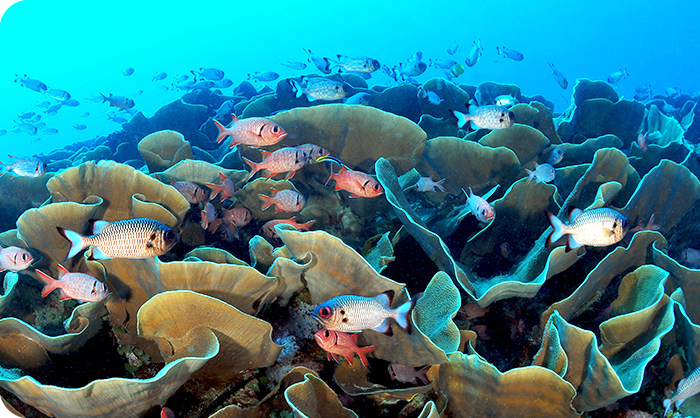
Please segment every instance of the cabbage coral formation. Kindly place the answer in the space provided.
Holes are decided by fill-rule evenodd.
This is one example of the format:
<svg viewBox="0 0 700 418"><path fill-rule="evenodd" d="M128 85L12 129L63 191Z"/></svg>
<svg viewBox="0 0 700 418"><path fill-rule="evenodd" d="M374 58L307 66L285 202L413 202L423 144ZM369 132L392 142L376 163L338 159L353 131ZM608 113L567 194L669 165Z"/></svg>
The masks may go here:
<svg viewBox="0 0 700 418"><path fill-rule="evenodd" d="M644 371L672 352L661 345L663 339L693 347L698 311L683 301L695 294L695 271L680 264L667 251L667 239L678 239L674 231L693 213L700 189L693 160L663 160L664 147L677 142L680 126L650 111L645 124L659 132L658 146L636 160L621 153L642 121L639 108L598 84L582 80L575 87L574 106L565 120L554 121L550 109L536 101L514 107L519 123L506 130L472 134L466 140L448 136L429 137L417 124L416 109L428 120L445 114L445 108L419 100L398 106L389 99L398 93L387 88L372 101L403 114L404 118L369 107L324 105L282 112L272 118L289 132L287 146L313 142L323 146L353 169L375 172L387 195L377 200L354 202L325 188L327 169L317 164L289 181L252 181L242 187L246 172L192 159L193 151L187 139L196 133L157 132L138 145L152 177L116 162L84 162L57 175L46 183L51 198L44 205L33 201L17 221L17 232L3 233L1 243L20 242L41 259L34 267L53 272L66 255L68 243L56 232L56 226L82 231L90 219L153 218L179 230L194 231L200 220L182 196L164 180L218 183L220 173L243 189L234 199L250 209L257 224L279 216L260 210L257 195L274 187L295 189L310 197L305 219L318 218L322 230L302 232L281 224L275 228L280 241L271 243L247 230L240 231L250 240L240 256L221 250L211 234L182 236L185 248L158 259L89 260L90 252L69 262L70 271L88 272L107 283L112 294L105 302L85 304L74 310L63 336L47 337L19 317L0 320L3 347L0 385L46 414L59 417L138 416L163 403L184 384L187 391L204 386L221 395L229 386L250 392L246 403L211 397L209 405L190 406L190 416L207 412L213 417L264 416L284 410L303 416L356 416L374 403L402 406L423 416L573 416L607 406L642 391ZM392 322L392 336L364 330L358 345L375 345L369 369L344 363L336 367L334 385L313 369L292 366L311 359L319 369L332 367L312 342L313 322L286 323L284 310L346 294L373 296L388 290L395 291L394 307L409 299L409 291L422 294L410 316L413 331L409 334ZM106 319L118 344L135 347L163 368L140 380L106 376L76 390L43 384L28 372L52 361L49 353L74 353L99 331ZM549 230L541 210L563 211L573 206L584 208L615 207L635 225L653 216L660 232L639 231L619 247L566 252L563 247L544 249ZM506 306L533 297L528 314L539 316L536 322L514 317L508 345L528 340L524 353L511 363L492 357L482 323L458 320L465 305ZM547 155L556 146L567 153L554 185L525 183L523 170ZM463 208L462 187L483 194L497 186L493 200L497 218L487 225L477 225ZM389 361L415 367L429 365L429 385L413 388L389 383L385 370ZM494 92L510 91L525 101L516 86L485 85L473 89L431 79L424 88L468 98L471 90L479 101L489 101ZM292 364L280 380L266 384L265 368L275 365L284 348L277 343L296 332L301 334L300 352L290 354ZM400 254L410 235L426 254L422 280L401 269L411 261ZM406 185L419 175L448 179L445 193L417 197ZM380 255L366 261L358 252L361 239L382 234ZM251 101L251 110L294 103L288 92ZM551 291L550 282L581 283L562 296ZM11 296L17 280L8 272L3 300ZM34 273L23 271L19 280L33 280ZM182 102L170 106L180 112L190 108ZM168 137L167 148L151 143ZM191 106L199 119L202 106ZM349 401L341 390L362 401ZM465 331L471 325L483 335Z"/></svg>

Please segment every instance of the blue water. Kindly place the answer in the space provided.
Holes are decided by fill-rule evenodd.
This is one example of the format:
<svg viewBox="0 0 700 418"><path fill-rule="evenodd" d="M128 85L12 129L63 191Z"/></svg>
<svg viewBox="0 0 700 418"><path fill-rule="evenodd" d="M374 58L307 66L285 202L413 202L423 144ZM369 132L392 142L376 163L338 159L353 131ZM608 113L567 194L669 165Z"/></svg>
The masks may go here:
<svg viewBox="0 0 700 418"><path fill-rule="evenodd" d="M688 0L660 2L618 1L558 2L552 1L525 2L519 1L480 2L424 1L381 2L355 1L336 2L318 1L296 2L132 1L108 2L24 0L8 8L0 23L0 129L11 130L18 113L38 110L33 106L47 97L14 83L14 74L26 74L54 88L65 89L82 104L75 108L62 108L57 115L43 117L42 122L60 131L56 136L6 133L2 138L3 154L23 155L44 152L113 132L121 127L105 117L109 105L91 102L85 99L100 93L131 96L140 89L145 93L135 98L137 109L150 116L161 106L179 97L182 93L157 89L172 84L172 76L203 67L220 67L236 86L251 71L277 71L282 77L299 75L304 72L284 70L280 62L306 60L305 47L324 57L338 54L371 56L392 67L420 50L425 58L451 58L445 51L456 40L463 46L453 58L463 63L472 42L480 38L485 55L454 82L475 85L484 81L518 84L525 95L541 94L556 104L555 111L563 111L569 104L574 82L579 77L604 80L614 71L627 67L630 77L617 84L621 95L631 99L636 86L651 84L655 95L672 86L694 95L700 88L697 59L700 54L700 43L693 41L700 3ZM520 63L497 56L495 46L505 46L522 52L526 58ZM568 90L562 90L555 81L546 62L553 62L569 81ZM441 70L430 68L416 80L422 82L442 75ZM388 84L389 77L376 72L368 84ZM152 84L152 76L158 71L168 72L168 79ZM133 75L125 78L121 72L128 67L136 68ZM75 123L88 125L85 131L72 130ZM88 119L79 117L89 111Z"/></svg>

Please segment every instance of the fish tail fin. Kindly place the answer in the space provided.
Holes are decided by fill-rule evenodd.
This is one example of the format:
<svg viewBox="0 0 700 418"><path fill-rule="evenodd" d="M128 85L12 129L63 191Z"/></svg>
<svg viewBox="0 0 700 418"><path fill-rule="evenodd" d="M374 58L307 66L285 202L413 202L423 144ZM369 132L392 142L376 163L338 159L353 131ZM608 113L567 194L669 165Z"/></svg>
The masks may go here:
<svg viewBox="0 0 700 418"><path fill-rule="evenodd" d="M441 179L436 183L436 187L443 192L445 192L445 188L443 186L446 181L446 179Z"/></svg>
<svg viewBox="0 0 700 418"><path fill-rule="evenodd" d="M6 173L7 173L9 169L9 165L8 165L4 163L0 162L0 177L1 177Z"/></svg>
<svg viewBox="0 0 700 418"><path fill-rule="evenodd" d="M534 171L527 169L526 170L528 174L528 178L526 182L526 184L529 184L535 177L535 171Z"/></svg>
<svg viewBox="0 0 700 418"><path fill-rule="evenodd" d="M274 202L273 198L263 194L258 194L258 197L263 200L262 210L264 211L274 204Z"/></svg>
<svg viewBox="0 0 700 418"><path fill-rule="evenodd" d="M545 211L547 217L550 223L554 230L548 237L545 244L546 248L550 246L561 238L566 234L566 225L562 221L549 211Z"/></svg>
<svg viewBox="0 0 700 418"><path fill-rule="evenodd" d="M314 225L316 221L315 220L311 220L304 223L300 224L299 225L299 229L309 229L314 226Z"/></svg>
<svg viewBox="0 0 700 418"><path fill-rule="evenodd" d="M64 261L65 261L73 257L83 249L87 246L84 242L84 236L76 232L57 226L56 228L59 233L71 243L71 247Z"/></svg>
<svg viewBox="0 0 700 418"><path fill-rule="evenodd" d="M296 96L296 98L300 98L303 94L303 93L302 89L300 85L296 80L291 79L289 80L290 82L292 87L292 91L295 92Z"/></svg>
<svg viewBox="0 0 700 418"><path fill-rule="evenodd" d="M217 127L219 133L217 137L217 143L221 143L223 140L228 134L226 134L226 128L219 122L215 119L212 119Z"/></svg>
<svg viewBox="0 0 700 418"><path fill-rule="evenodd" d="M207 214L205 210L201 210L200 212L201 218L200 226L204 229L206 230L208 226L208 221Z"/></svg>
<svg viewBox="0 0 700 418"><path fill-rule="evenodd" d="M38 276L45 284L44 288L43 288L41 293L41 297L45 297L59 286L59 281L53 278L40 270L35 270Z"/></svg>
<svg viewBox="0 0 700 418"><path fill-rule="evenodd" d="M357 351L356 352L362 363L365 367L369 366L368 360L366 356L368 354L376 349L376 346L367 346L363 347L357 347ZM359 334L354 334L357 335Z"/></svg>
<svg viewBox="0 0 700 418"><path fill-rule="evenodd" d="M450 109L449 108L450 113L458 120L458 127L461 128L465 125L467 124L468 120L465 114L456 110Z"/></svg>
<svg viewBox="0 0 700 418"><path fill-rule="evenodd" d="M103 103L108 101L108 97L101 93L99 93L102 97L103 99L102 103Z"/></svg>
<svg viewBox="0 0 700 418"><path fill-rule="evenodd" d="M244 157L241 157L246 164L250 166L251 170L244 180L244 182L246 182L251 178L261 169L260 164L254 162Z"/></svg>
<svg viewBox="0 0 700 418"><path fill-rule="evenodd" d="M205 183L205 187L206 186L211 189L212 192L215 192L211 195L210 200L212 200L223 191L223 187L222 185L218 185L211 183Z"/></svg>
<svg viewBox="0 0 700 418"><path fill-rule="evenodd" d="M396 315L395 319L398 325L402 327L410 335L412 328L410 318L410 314L416 303L419 298L413 298L407 302L396 308Z"/></svg>
<svg viewBox="0 0 700 418"><path fill-rule="evenodd" d="M664 399L663 404L663 405L665 408L664 417L668 416L673 404L670 399Z"/></svg>

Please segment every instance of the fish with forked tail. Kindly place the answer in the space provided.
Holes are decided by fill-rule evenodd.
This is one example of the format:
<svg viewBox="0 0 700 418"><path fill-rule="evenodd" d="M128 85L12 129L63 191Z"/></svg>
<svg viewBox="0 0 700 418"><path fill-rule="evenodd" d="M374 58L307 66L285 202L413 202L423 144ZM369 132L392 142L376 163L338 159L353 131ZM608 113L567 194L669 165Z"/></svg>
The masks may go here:
<svg viewBox="0 0 700 418"><path fill-rule="evenodd" d="M260 150L263 157L263 161L259 163L254 162L242 156L245 163L252 168L245 180L247 181L255 175L259 170L267 170L268 174L266 177L266 181L278 173L286 172L285 180L292 178L296 171L300 169L306 165L308 161L308 156L306 152L292 147L285 147L272 152Z"/></svg>
<svg viewBox="0 0 700 418"><path fill-rule="evenodd" d="M106 284L101 282L91 275L80 273L71 273L60 264L58 265L59 275L58 281L40 270L35 270L38 276L45 284L40 296L45 297L55 289L61 289L59 300L74 299L85 302L98 302L106 298L109 292Z"/></svg>
<svg viewBox="0 0 700 418"><path fill-rule="evenodd" d="M680 407L684 401L700 392L700 367L699 367L692 371L688 377L681 380L677 390L673 397L664 400L663 404L665 408L664 417L667 416L674 405L676 409Z"/></svg>
<svg viewBox="0 0 700 418"><path fill-rule="evenodd" d="M612 209L606 208L598 208L585 211L572 207L570 213L570 222L568 226L547 210L546 215L554 229L546 241L546 247L550 246L564 236L568 234L567 251L573 248L578 248L584 245L598 247L608 246L616 243L623 239L629 228L628 220L620 213Z"/></svg>
<svg viewBox="0 0 700 418"><path fill-rule="evenodd" d="M232 114L232 125L228 128L225 127L215 119L213 120L219 131L217 139L217 143L221 143L227 135L231 137L231 142L228 148L232 148L239 144L247 145L253 147L259 147L276 144L286 136L287 132L280 126L276 123L268 119L259 117L253 117L241 119Z"/></svg>
<svg viewBox="0 0 700 418"><path fill-rule="evenodd" d="M334 173L331 169L331 174L328 181L332 179L336 180L335 190L345 190L349 192L351 198L365 197L370 198L376 197L384 194L384 190L379 182L367 174L359 171L352 170L343 165L339 173ZM324 161L321 156L317 161Z"/></svg>
<svg viewBox="0 0 700 418"><path fill-rule="evenodd" d="M473 130L484 129L489 129L494 130L501 129L505 129L513 125L515 121L515 114L506 107L492 105L478 106L471 104L467 107L468 112L464 113L454 110L449 110L458 120L458 127L462 128L469 122L470 126Z"/></svg>
<svg viewBox="0 0 700 418"><path fill-rule="evenodd" d="M555 79L562 89L567 89L568 85L568 82L564 76L560 71L555 68L554 64L550 62L549 65L555 78Z"/></svg>
<svg viewBox="0 0 700 418"><path fill-rule="evenodd" d="M172 229L158 221L146 218L135 218L126 220L113 222L101 221L93 221L93 235L87 236L78 233L61 227L56 227L59 233L72 244L67 256L66 260L73 257L86 247L93 246L92 259L127 258L137 259L154 257L165 254L177 243L178 236Z"/></svg>
<svg viewBox="0 0 700 418"><path fill-rule="evenodd" d="M345 357L352 366L355 354L356 352L365 368L369 365L366 355L374 350L376 346L357 347L357 341L359 334L350 334L343 332L334 331L325 329L316 332L314 337L318 345L327 352L328 360L334 359L336 362L340 362L335 354Z"/></svg>
<svg viewBox="0 0 700 418"><path fill-rule="evenodd" d="M389 319L393 319L410 334L411 326L409 315L418 299L414 298L394 309L390 308L394 293L392 289L373 297L368 297L353 295L343 295L330 299L316 307L312 313L312 317L327 329L332 331L357 332L364 330L372 330L390 335L392 334Z"/></svg>
<svg viewBox="0 0 700 418"><path fill-rule="evenodd" d="M293 190L278 190L271 187L272 197L262 194L257 194L263 201L262 210L265 210L271 206L276 205L275 212L285 211L288 212L299 212L305 207L306 201L303 195Z"/></svg>

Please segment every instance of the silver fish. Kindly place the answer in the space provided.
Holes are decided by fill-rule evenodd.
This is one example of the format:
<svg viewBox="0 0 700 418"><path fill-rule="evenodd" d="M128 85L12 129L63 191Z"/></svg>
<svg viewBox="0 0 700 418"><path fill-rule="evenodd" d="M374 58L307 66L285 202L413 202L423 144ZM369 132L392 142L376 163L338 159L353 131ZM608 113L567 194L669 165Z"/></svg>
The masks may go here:
<svg viewBox="0 0 700 418"><path fill-rule="evenodd" d="M599 247L609 246L622 240L629 228L628 220L621 214L613 209L601 208L584 211L577 208L571 208L569 225L565 224L550 212L545 212L554 230L547 239L546 246L550 246L564 236L568 234L567 251L573 248L577 248L585 245Z"/></svg>
<svg viewBox="0 0 700 418"><path fill-rule="evenodd" d="M178 235L170 228L156 220L144 218L135 218L126 220L113 222L101 221L95 221L93 225L93 235L87 236L78 233L61 227L57 227L58 232L72 244L67 256L66 260L73 257L86 247L93 246L92 259L127 258L137 259L154 257L165 254L174 246L178 239Z"/></svg>
<svg viewBox="0 0 700 418"><path fill-rule="evenodd" d="M625 69L621 69L611 74L607 79L608 83L612 84L616 83L629 76L629 75L626 68Z"/></svg>
<svg viewBox="0 0 700 418"><path fill-rule="evenodd" d="M16 77L14 81L15 83L19 83L21 86L26 87L34 91L42 93L47 91L48 89L47 85L40 81L35 79L29 78L25 73L23 78L16 74L15 75Z"/></svg>
<svg viewBox="0 0 700 418"><path fill-rule="evenodd" d="M71 96L67 91L59 89L55 89L51 88L46 91L45 94L54 99L59 101L64 102L70 99L72 97Z"/></svg>
<svg viewBox="0 0 700 418"><path fill-rule="evenodd" d="M87 126L83 124L75 124L77 125L73 125L73 129L76 130L83 130L87 129Z"/></svg>
<svg viewBox="0 0 700 418"><path fill-rule="evenodd" d="M316 55L309 49L302 48L309 55L308 60L309 62L313 62L316 67L320 71L325 74L330 74L331 71L330 66L330 62L328 58L322 57Z"/></svg>
<svg viewBox="0 0 700 418"><path fill-rule="evenodd" d="M498 54L516 61L522 61L524 58L523 54L517 51L503 47L496 47L497 52Z"/></svg>
<svg viewBox="0 0 700 418"><path fill-rule="evenodd" d="M100 93L103 99L103 103L105 102L109 102L111 106L117 107L121 109L129 109L135 106L135 103L133 99L123 96L115 96L110 93L109 97L105 96Z"/></svg>
<svg viewBox="0 0 700 418"><path fill-rule="evenodd" d="M317 158L324 156L329 156L330 152L326 149L317 145L308 143L304 144L294 147L297 149L305 152L308 156L308 164L313 164L318 163Z"/></svg>
<svg viewBox="0 0 700 418"><path fill-rule="evenodd" d="M7 130L3 129L0 129L0 136L2 136L6 134L7 134Z"/></svg>
<svg viewBox="0 0 700 418"><path fill-rule="evenodd" d="M539 182L547 183L551 182L556 177L556 172L553 166L547 163L543 164L539 164L535 163L535 169L534 171L527 169L528 177L527 183L530 183L534 178L536 183L541 183Z"/></svg>
<svg viewBox="0 0 700 418"><path fill-rule="evenodd" d="M58 281L40 270L36 270L37 276L44 281L45 285L40 296L45 297L55 289L61 289L59 300L74 299L85 302L98 302L108 297L109 291L106 284L99 281L94 277L90 275L81 273L72 273L59 264L58 266L59 274Z"/></svg>
<svg viewBox="0 0 700 418"><path fill-rule="evenodd" d="M198 74L193 71L193 74L197 74L201 77L205 78L211 81L218 81L224 78L225 72L222 70L214 68L200 68Z"/></svg>
<svg viewBox="0 0 700 418"><path fill-rule="evenodd" d="M425 62L418 60L411 60L406 63L399 63L399 65L394 67L394 71L396 75L394 78L398 78L398 74L399 75L410 77L415 77L420 75L424 73L427 69L427 65Z"/></svg>
<svg viewBox="0 0 700 418"><path fill-rule="evenodd" d="M548 158L547 163L551 165L555 165L562 161L563 158L565 154L564 150L560 148L554 148L550 154Z"/></svg>
<svg viewBox="0 0 700 418"><path fill-rule="evenodd" d="M220 119L224 118L226 116L232 114L231 110L232 110L235 103L235 101L233 100L225 100L221 105L215 112L215 118Z"/></svg>
<svg viewBox="0 0 700 418"><path fill-rule="evenodd" d="M349 97L343 99L343 103L350 105L354 104L363 105L369 105L372 98L372 95L369 93L361 92Z"/></svg>
<svg viewBox="0 0 700 418"><path fill-rule="evenodd" d="M448 54L453 55L460 49L460 45L459 42L455 41L447 50Z"/></svg>
<svg viewBox="0 0 700 418"><path fill-rule="evenodd" d="M18 128L23 132L29 135L35 135L37 132L37 128L33 125L29 123L18 123Z"/></svg>
<svg viewBox="0 0 700 418"><path fill-rule="evenodd" d="M129 67L122 71L124 77L129 76L130 76L134 73L135 69L133 67Z"/></svg>
<svg viewBox="0 0 700 418"><path fill-rule="evenodd" d="M475 41L474 42L464 62L470 67L474 66L483 53L483 49L479 40Z"/></svg>
<svg viewBox="0 0 700 418"><path fill-rule="evenodd" d="M511 95L499 95L501 96L497 96L494 100L494 105L506 107L510 107L514 106L518 102L516 98Z"/></svg>
<svg viewBox="0 0 700 418"><path fill-rule="evenodd" d="M681 406L684 401L700 392L700 367L694 369L688 377L680 381L678 388L673 397L664 400L663 403L665 410L664 417L666 417L674 404L676 409Z"/></svg>
<svg viewBox="0 0 700 418"><path fill-rule="evenodd" d="M76 107L80 105L80 102L77 100L73 98L71 98L69 99L64 101L63 104L63 105L71 107Z"/></svg>
<svg viewBox="0 0 700 418"><path fill-rule="evenodd" d="M347 84L327 79L321 79L313 78L308 81L306 87L301 87L300 83L290 79L293 91L296 92L296 97L298 98L305 94L306 94L308 101L322 100L326 100L330 101L343 99L346 95L350 88Z"/></svg>
<svg viewBox="0 0 700 418"><path fill-rule="evenodd" d="M18 118L23 120L25 119L29 119L36 115L36 113L34 112L25 112L18 115Z"/></svg>
<svg viewBox="0 0 700 418"><path fill-rule="evenodd" d="M233 86L233 81L229 79L225 78L224 79L214 82L212 87L219 88L227 88Z"/></svg>
<svg viewBox="0 0 700 418"><path fill-rule="evenodd" d="M45 110L44 113L47 115L53 115L57 114L58 111L62 106L61 102L56 104L52 105Z"/></svg>
<svg viewBox="0 0 700 418"><path fill-rule="evenodd" d="M330 331L355 332L369 329L391 335L391 330L389 319L393 318L400 326L410 333L411 327L410 321L408 316L416 302L415 298L394 309L389 308L394 295L394 290L389 290L374 297L366 297L354 295L344 295L333 298L317 306L312 313L312 317Z"/></svg>
<svg viewBox="0 0 700 418"><path fill-rule="evenodd" d="M256 72L252 74L248 73L247 78L248 80L252 79L259 82L265 82L277 80L279 78L279 74L275 72L270 71L268 72Z"/></svg>
<svg viewBox="0 0 700 418"><path fill-rule="evenodd" d="M490 129L494 130L499 129L505 129L511 126L515 121L515 114L506 107L491 105L481 106L469 105L467 114L454 110L450 110L453 115L458 119L458 127L461 128L469 122L472 129Z"/></svg>
<svg viewBox="0 0 700 418"><path fill-rule="evenodd" d="M8 172L12 172L15 176L30 177L39 177L44 175L47 167L46 164L35 158L18 158L11 155L7 155L14 160L9 164L0 163L0 168L1 176Z"/></svg>
<svg viewBox="0 0 700 418"><path fill-rule="evenodd" d="M379 69L381 66L378 60L367 57L360 56L358 57L351 57L343 55L337 55L338 60L333 64L331 68L335 67L339 67L348 72L363 73L371 73Z"/></svg>
<svg viewBox="0 0 700 418"><path fill-rule="evenodd" d="M159 81L164 79L167 78L167 73L163 72L157 72L154 76L153 75L152 82Z"/></svg>
<svg viewBox="0 0 700 418"><path fill-rule="evenodd" d="M429 59L429 66L439 68L445 69L449 69L452 67L456 64L458 64L458 62L450 59L434 59L436 60Z"/></svg>
<svg viewBox="0 0 700 418"><path fill-rule="evenodd" d="M418 95L419 93L419 97L427 99L429 103L433 104L434 105L438 105L442 102L444 101L437 93L433 91L420 89Z"/></svg>
<svg viewBox="0 0 700 418"><path fill-rule="evenodd" d="M555 78L555 79L562 89L566 89L568 86L568 82L562 73L555 68L554 64L550 62L549 65Z"/></svg>
<svg viewBox="0 0 700 418"><path fill-rule="evenodd" d="M302 70L306 68L306 64L302 62L296 62L288 61L285 63L281 63L281 65L285 67L289 70Z"/></svg>

